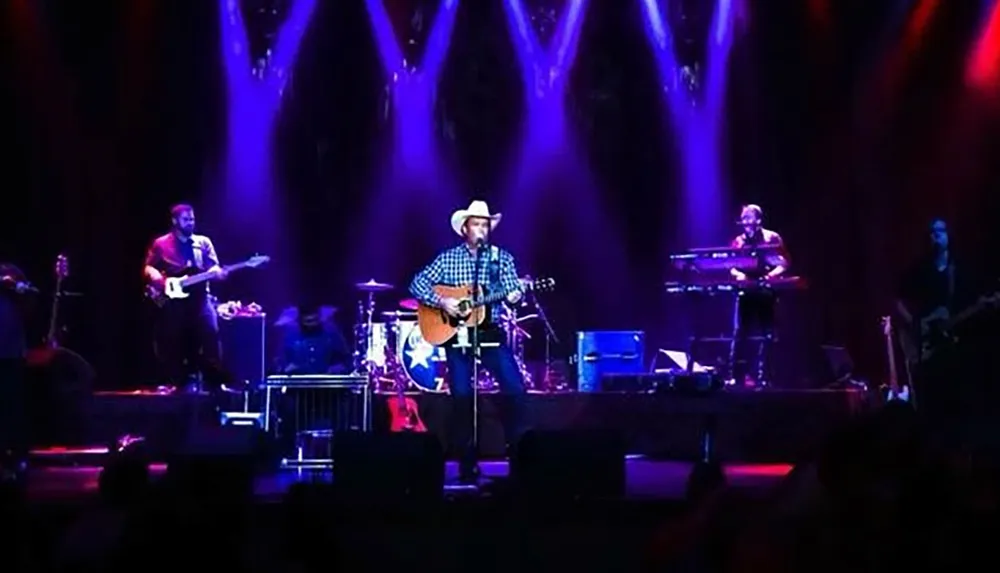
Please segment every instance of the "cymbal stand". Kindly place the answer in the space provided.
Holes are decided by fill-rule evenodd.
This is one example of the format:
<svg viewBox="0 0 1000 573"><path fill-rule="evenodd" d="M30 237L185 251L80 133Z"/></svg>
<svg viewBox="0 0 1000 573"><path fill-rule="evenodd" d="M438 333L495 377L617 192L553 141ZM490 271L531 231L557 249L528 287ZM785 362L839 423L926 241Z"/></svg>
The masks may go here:
<svg viewBox="0 0 1000 573"><path fill-rule="evenodd" d="M523 302L519 305L514 305L506 306L507 310L503 319L503 326L506 334L508 347L512 353L524 380L525 387L529 389L533 389L533 383L531 374L525 366L525 348L524 339L526 335L525 331L520 327L519 322L520 318L517 310L517 306L527 306L526 302ZM529 315L524 319L530 319L534 315Z"/></svg>
<svg viewBox="0 0 1000 573"><path fill-rule="evenodd" d="M544 370L542 384L542 389L546 391L559 391L565 389L565 381L560 379L553 381L553 374L551 348L553 344L560 344L559 340L549 319L545 311L536 294L532 291L531 296L531 301L545 329L544 366Z"/></svg>
<svg viewBox="0 0 1000 573"><path fill-rule="evenodd" d="M372 375L372 358L371 354L374 342L373 318L375 309L375 292L368 292L367 302L359 300L358 305L358 322L356 329L355 369L360 373ZM364 334L364 341L359 343L361 336L361 330Z"/></svg>

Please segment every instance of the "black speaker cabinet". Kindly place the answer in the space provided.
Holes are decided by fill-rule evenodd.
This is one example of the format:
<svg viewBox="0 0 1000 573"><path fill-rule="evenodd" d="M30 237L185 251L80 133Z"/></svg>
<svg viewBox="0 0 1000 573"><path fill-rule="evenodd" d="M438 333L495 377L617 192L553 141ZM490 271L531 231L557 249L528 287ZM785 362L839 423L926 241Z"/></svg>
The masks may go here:
<svg viewBox="0 0 1000 573"><path fill-rule="evenodd" d="M266 444L262 430L252 426L228 426L216 427L206 426L192 429L187 438L168 458L167 478L171 483L194 495L211 497L248 499L253 493L253 485L256 472L261 467L266 449Z"/></svg>
<svg viewBox="0 0 1000 573"><path fill-rule="evenodd" d="M267 358L266 331L267 333L266 315L252 317L237 317L230 319L219 319L219 326L223 365L236 380L256 384L262 382L265 378Z"/></svg>
<svg viewBox="0 0 1000 573"><path fill-rule="evenodd" d="M511 477L518 492L523 495L545 499L602 499L622 497L625 493L626 473L625 448L624 441L618 433L599 430L569 430L565 431L530 431L522 437L511 464Z"/></svg>
<svg viewBox="0 0 1000 573"><path fill-rule="evenodd" d="M334 487L340 499L359 501L433 501L443 498L445 468L445 455L440 441L434 434L418 433L381 434L358 432L341 432L333 436Z"/></svg>

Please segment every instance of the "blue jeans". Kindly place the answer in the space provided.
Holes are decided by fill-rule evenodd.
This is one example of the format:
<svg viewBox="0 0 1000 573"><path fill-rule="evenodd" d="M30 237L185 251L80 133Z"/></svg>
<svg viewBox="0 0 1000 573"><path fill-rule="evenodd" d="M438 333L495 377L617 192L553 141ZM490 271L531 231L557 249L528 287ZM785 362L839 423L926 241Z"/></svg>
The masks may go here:
<svg viewBox="0 0 1000 573"><path fill-rule="evenodd" d="M458 449L460 463L464 469L475 465L478 455L476 445L473 440L473 350L469 348L456 348L449 346L445 349L453 407L451 436L452 442ZM515 445L524 432L525 386L522 372L510 349L501 342L499 346L486 345L480 349L481 364L496 378L500 388L500 406L505 439L509 446Z"/></svg>

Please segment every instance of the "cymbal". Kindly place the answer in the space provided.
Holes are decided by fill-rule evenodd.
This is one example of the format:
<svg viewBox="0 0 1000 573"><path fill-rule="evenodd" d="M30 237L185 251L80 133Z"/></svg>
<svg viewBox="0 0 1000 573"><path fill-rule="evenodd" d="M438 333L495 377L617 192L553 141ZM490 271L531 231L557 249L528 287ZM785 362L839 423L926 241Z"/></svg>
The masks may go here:
<svg viewBox="0 0 1000 573"><path fill-rule="evenodd" d="M392 285L375 281L373 278L368 281L363 283L355 283L355 289L366 292L382 292L390 290L394 288Z"/></svg>
<svg viewBox="0 0 1000 573"><path fill-rule="evenodd" d="M411 311L407 311L384 311L380 313L381 316L388 319L411 318L415 317L416 313Z"/></svg>
<svg viewBox="0 0 1000 573"><path fill-rule="evenodd" d="M417 311L419 304L416 299L404 299L399 302L399 307L406 310L413 311Z"/></svg>

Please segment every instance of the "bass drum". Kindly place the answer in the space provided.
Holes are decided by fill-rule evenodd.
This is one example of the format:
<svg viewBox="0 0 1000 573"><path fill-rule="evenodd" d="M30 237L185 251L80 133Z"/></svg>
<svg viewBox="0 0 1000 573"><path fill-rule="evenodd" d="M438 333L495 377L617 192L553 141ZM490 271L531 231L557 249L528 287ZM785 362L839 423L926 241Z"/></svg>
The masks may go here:
<svg viewBox="0 0 1000 573"><path fill-rule="evenodd" d="M445 347L435 347L424 340L417 322L398 322L397 331L397 358L398 364L404 374L407 386L412 385L422 391L437 393L448 393L449 389ZM488 371L482 367L480 362L477 385L479 392L497 392L498 385Z"/></svg>
<svg viewBox="0 0 1000 573"><path fill-rule="evenodd" d="M397 354L397 359L406 379L420 390L428 392L441 393L447 392L447 385L445 380L446 370L446 359L444 347L436 347L425 341L417 323L413 321L402 321L398 323Z"/></svg>

